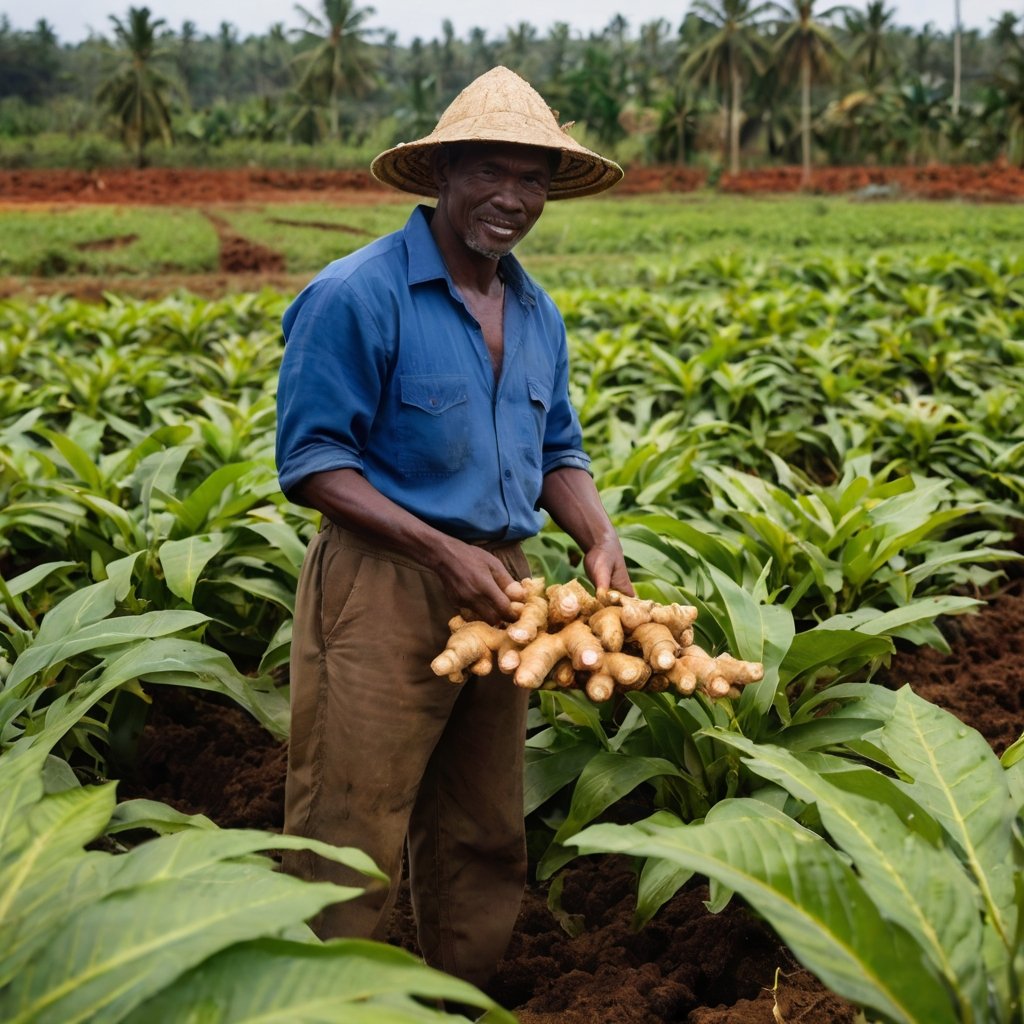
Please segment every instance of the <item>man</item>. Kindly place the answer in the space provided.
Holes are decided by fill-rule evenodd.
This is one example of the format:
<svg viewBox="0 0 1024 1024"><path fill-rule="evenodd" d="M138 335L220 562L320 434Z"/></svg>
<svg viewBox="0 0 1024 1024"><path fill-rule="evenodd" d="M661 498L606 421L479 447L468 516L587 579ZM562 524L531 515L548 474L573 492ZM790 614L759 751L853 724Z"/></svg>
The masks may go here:
<svg viewBox="0 0 1024 1024"><path fill-rule="evenodd" d="M391 878L390 889L328 908L315 923L320 935L385 938L406 844L420 949L427 963L483 987L506 949L520 905L526 874L522 797L523 752L528 695L506 677L475 679L459 687L431 675L430 660L446 646L448 619L458 611L494 623L509 620L529 568L518 543L540 528L542 508L581 546L586 573L595 585L632 592L619 543L590 476L577 418L568 401L565 327L553 304L509 253L539 218L546 200L596 193L618 182L621 169L570 139L536 91L509 70L497 67L466 87L427 138L383 152L371 166L378 179L413 193L437 197L437 208L418 207L404 228L327 267L299 296L283 317L287 341L279 385L278 464L282 489L292 498L324 513L324 526L309 548L298 590L291 661L292 725L286 798L286 831L365 850ZM303 854L288 866L305 877L358 885L362 881L337 865Z"/></svg>

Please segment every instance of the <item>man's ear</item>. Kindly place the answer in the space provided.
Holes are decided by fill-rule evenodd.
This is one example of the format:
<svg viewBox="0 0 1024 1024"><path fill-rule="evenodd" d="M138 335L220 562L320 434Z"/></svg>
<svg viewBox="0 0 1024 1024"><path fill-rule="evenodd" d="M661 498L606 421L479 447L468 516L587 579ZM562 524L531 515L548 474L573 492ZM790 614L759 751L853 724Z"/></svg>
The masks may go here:
<svg viewBox="0 0 1024 1024"><path fill-rule="evenodd" d="M447 187L449 164L449 155L445 146L439 145L434 150L431 155L431 169L433 177L439 191L443 191Z"/></svg>

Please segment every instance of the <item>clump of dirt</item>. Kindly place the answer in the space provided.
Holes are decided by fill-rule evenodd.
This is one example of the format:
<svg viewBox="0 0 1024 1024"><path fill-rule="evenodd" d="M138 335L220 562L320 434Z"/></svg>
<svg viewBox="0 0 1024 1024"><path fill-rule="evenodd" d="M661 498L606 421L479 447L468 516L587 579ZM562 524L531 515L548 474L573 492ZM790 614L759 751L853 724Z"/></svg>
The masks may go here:
<svg viewBox="0 0 1024 1024"><path fill-rule="evenodd" d="M736 900L717 916L706 911L707 887L692 882L668 902L642 931L631 930L636 880L629 860L592 857L573 860L563 872L562 910L583 920L583 931L573 939L564 931L548 907L548 884L535 882L528 887L510 948L491 987L491 994L526 1024L777 1024L776 1010L790 1024L853 1024L856 1011L800 967L763 921ZM286 751L237 706L199 692L153 686L154 707L141 739L136 771L121 785L120 796L150 796L191 813L205 813L224 826L281 830ZM910 684L913 689L980 730L998 752L1024 730L1024 687L1019 668L1024 616L1024 583L1016 579L976 616L962 617L944 624L954 650L950 656L919 649L895 657L887 677L892 685ZM406 893L395 911L389 941L415 952L415 931Z"/></svg>

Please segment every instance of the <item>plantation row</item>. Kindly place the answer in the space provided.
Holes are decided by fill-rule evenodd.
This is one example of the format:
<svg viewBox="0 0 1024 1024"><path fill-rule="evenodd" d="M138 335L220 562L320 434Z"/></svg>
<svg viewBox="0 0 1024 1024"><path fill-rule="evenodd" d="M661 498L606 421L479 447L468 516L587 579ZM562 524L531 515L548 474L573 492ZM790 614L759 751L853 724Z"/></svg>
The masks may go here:
<svg viewBox="0 0 1024 1024"><path fill-rule="evenodd" d="M981 738L919 699L865 683L899 643L946 646L935 620L969 611L1015 555L1007 548L1024 485L1024 260L933 255L855 259L820 256L798 265L724 254L650 271L647 288L565 287L555 295L570 328L576 401L600 490L622 537L640 595L697 605L699 642L765 664L765 678L733 702L635 692L621 705L594 705L577 692L541 692L532 711L526 809L548 828L539 874L549 878L581 849L626 849L646 857L637 918L645 921L697 870L717 880L717 904L734 888L749 899L828 985L884 1020L1020 1021L1020 843L1013 830L1024 799L1021 743L996 760ZM61 299L0 304L0 880L0 1015L6 1020L180 1020L196 1005L287 1008L307 984L336 1000L343 1021L348 1000L372 995L359 1020L420 1020L406 993L487 1002L401 953L371 943L313 944L301 921L345 893L281 876L251 853L308 841L225 831L144 801L116 805L111 787L77 784L124 773L152 685L190 685L232 697L279 737L287 734L286 666L294 584L316 516L283 500L273 468L274 395L284 297L269 292L206 303L187 298L88 305ZM536 570L554 582L576 574L565 537L549 528L527 545ZM589 825L618 799L647 784L660 814L631 828ZM162 836L115 855L122 833L143 827ZM372 871L354 852L332 854ZM104 834L108 852L83 847Z"/></svg>
<svg viewBox="0 0 1024 1024"><path fill-rule="evenodd" d="M731 198L710 193L621 196L614 193L569 204L553 203L521 246L521 256L545 285L626 286L653 276L658 287L669 276L676 290L705 281L715 285L720 274L739 283L750 269L754 279L762 278L761 262L772 261L784 277L808 273L831 252L840 256L837 273L847 274L845 259L891 254L905 270L905 255L925 257L937 248L971 256L1016 258L1024 228L1024 205L943 204L893 200L873 204L850 197ZM217 229L203 211L212 207L228 230L279 253L288 272L310 274L382 233L400 228L408 215L408 202L345 202L345 192L331 185L317 202L266 202L266 191L248 200L236 181L201 180L190 188L188 178L174 184L146 179L134 182L135 193L99 177L94 194L106 204L74 205L84 197L76 193L61 198L57 179L48 193L29 195L34 205L0 210L0 274L54 276L85 274L109 277L213 272L218 266ZM0 178L0 187L16 192L17 182ZM38 205L60 203L60 217ZM918 265L919 280L927 281L927 265ZM715 258L726 260L719 272L714 269Z"/></svg>

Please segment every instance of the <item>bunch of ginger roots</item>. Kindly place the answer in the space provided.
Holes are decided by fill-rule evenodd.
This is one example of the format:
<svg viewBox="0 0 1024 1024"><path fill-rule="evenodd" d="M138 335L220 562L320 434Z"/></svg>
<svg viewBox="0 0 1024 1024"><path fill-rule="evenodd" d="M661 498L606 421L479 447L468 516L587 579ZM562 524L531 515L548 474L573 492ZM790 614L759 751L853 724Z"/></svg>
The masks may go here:
<svg viewBox="0 0 1024 1024"><path fill-rule="evenodd" d="M737 660L727 653L713 657L693 642L697 609L689 605L655 603L608 590L592 595L577 581L547 586L541 577L522 580L527 599L513 604L518 618L503 628L456 616L447 623L452 634L445 649L430 665L435 674L462 684L467 674L488 675L496 667L524 689L580 687L593 702L604 702L617 692L641 689L660 691L673 687L681 695L692 695L698 688L710 698L739 697L743 685L763 678L762 664Z"/></svg>

